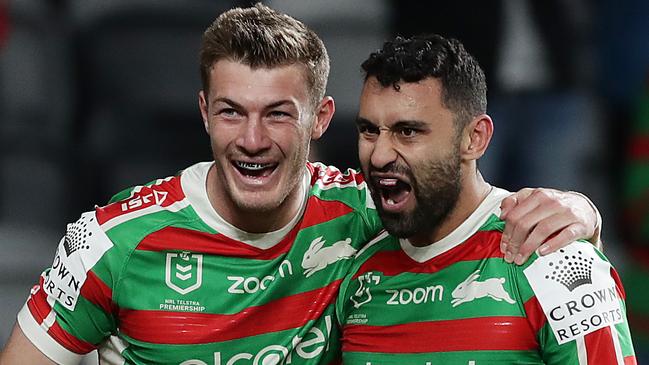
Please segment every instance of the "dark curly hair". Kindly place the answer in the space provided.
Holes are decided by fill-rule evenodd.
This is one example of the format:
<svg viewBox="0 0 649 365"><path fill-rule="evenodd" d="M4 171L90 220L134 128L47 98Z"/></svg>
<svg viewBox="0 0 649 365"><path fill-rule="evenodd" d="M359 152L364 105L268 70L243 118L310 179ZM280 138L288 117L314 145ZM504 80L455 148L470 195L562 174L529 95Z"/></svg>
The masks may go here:
<svg viewBox="0 0 649 365"><path fill-rule="evenodd" d="M455 113L457 126L463 128L473 117L486 112L487 103L485 75L478 63L465 49L463 45L456 39L448 39L436 34L429 34L408 38L398 37L391 41L386 42L381 49L371 54L367 60L362 63L362 68L365 74L365 80L373 76L385 87L392 86L395 90L399 90L399 83L404 82L408 83L417 82L431 77L439 79L442 85L442 99L443 105Z"/></svg>

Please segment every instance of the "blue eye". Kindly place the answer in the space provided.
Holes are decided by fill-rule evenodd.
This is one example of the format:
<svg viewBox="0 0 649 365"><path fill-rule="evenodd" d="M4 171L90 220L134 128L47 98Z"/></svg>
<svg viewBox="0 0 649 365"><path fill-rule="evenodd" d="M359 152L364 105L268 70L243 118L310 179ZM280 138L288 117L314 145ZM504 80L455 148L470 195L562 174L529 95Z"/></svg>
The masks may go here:
<svg viewBox="0 0 649 365"><path fill-rule="evenodd" d="M239 115L238 111L232 108L225 108L220 110L219 110L218 114L222 115L226 117L234 117Z"/></svg>

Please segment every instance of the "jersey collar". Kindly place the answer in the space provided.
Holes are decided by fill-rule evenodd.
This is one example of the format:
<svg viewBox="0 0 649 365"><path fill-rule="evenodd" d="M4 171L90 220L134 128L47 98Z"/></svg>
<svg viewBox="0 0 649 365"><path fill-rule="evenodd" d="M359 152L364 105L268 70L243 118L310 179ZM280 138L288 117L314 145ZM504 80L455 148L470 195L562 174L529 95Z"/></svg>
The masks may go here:
<svg viewBox="0 0 649 365"><path fill-rule="evenodd" d="M261 249L268 249L274 246L284 238L299 221L305 210L308 197L309 180L308 171L305 172L302 182L304 193L300 208L297 213L287 225L275 231L264 233L250 233L237 228L222 218L212 206L209 201L207 193L207 175L210 168L214 162L203 162L194 165L183 171L181 177L181 182L182 188L187 198L199 217L209 226L218 232L230 238L255 247Z"/></svg>

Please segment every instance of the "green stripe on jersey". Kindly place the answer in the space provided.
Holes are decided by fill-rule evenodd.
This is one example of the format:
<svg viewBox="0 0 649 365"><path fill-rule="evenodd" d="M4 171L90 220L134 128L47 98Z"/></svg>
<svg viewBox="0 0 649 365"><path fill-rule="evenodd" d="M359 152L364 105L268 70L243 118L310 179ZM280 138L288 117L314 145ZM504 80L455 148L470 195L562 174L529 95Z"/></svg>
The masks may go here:
<svg viewBox="0 0 649 365"><path fill-rule="evenodd" d="M116 323L114 318L92 303L82 296L79 296L76 304L75 311L67 311L59 302L55 303L54 309L57 313L57 322L63 329L77 338L82 339L86 342L96 345L100 344L105 338L110 335L115 327Z"/></svg>

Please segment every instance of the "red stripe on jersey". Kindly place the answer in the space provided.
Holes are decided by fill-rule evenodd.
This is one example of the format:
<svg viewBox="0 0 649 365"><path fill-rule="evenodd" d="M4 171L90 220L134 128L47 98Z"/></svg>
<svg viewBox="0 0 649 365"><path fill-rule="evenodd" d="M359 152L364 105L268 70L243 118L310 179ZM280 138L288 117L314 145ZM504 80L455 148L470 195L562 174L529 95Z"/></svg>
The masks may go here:
<svg viewBox="0 0 649 365"><path fill-rule="evenodd" d="M626 294L620 277L617 271L611 266L610 273L611 277L613 278L616 285L616 288L617 292L621 299L625 300L626 298Z"/></svg>
<svg viewBox="0 0 649 365"><path fill-rule="evenodd" d="M136 248L137 250L156 251L181 250L221 256L238 257L251 257L257 259L273 259L287 252L295 238L300 227L295 226L278 244L267 250L261 249L245 243L237 241L221 234L215 234L182 228L172 227L166 227L150 234L141 241Z"/></svg>
<svg viewBox="0 0 649 365"><path fill-rule="evenodd" d="M93 345L78 339L67 332L55 321L48 330L48 334L61 345L76 353L84 354L96 349ZM27 303L29 311L38 324L41 325L46 317L51 313L52 309L47 300L47 293L43 290L44 278L41 276L39 286L35 293L31 295Z"/></svg>
<svg viewBox="0 0 649 365"><path fill-rule="evenodd" d="M586 335L584 338L588 361L588 365L600 365L617 364L618 362L612 336L611 329L610 327L605 327Z"/></svg>
<svg viewBox="0 0 649 365"><path fill-rule="evenodd" d="M81 295L89 301L103 309L106 314L114 313L116 307L112 301L112 290L95 274L91 271L88 271L86 280L81 289Z"/></svg>
<svg viewBox="0 0 649 365"><path fill-rule="evenodd" d="M624 357L624 364L627 365L637 365L637 361L635 356L631 355L633 356L630 356Z"/></svg>
<svg viewBox="0 0 649 365"><path fill-rule="evenodd" d="M43 290L44 278L41 276L39 280L39 283L34 294L31 294L27 302L28 309L29 309L32 316L37 322L40 325L47 316L48 316L52 309L50 305L47 301L48 294Z"/></svg>
<svg viewBox="0 0 649 365"><path fill-rule="evenodd" d="M308 201L302 222L299 224L301 228L305 228L329 221L352 212L352 208L341 202L337 201L332 201L322 200L315 196L311 196Z"/></svg>
<svg viewBox="0 0 649 365"><path fill-rule="evenodd" d="M545 316L542 308L536 296L531 297L524 305L525 312L532 329L533 333L537 333L545 324L547 320Z"/></svg>
<svg viewBox="0 0 649 365"><path fill-rule="evenodd" d="M487 258L498 258L503 256L500 250L500 239L503 234L499 231L479 231L463 243L446 252L423 263L416 262L400 249L395 251L381 251L377 253L365 262L358 271L354 274L354 279L365 272L374 271L382 272L384 275L393 276L404 272L419 273L435 273L457 262L463 261L480 260Z"/></svg>
<svg viewBox="0 0 649 365"><path fill-rule="evenodd" d="M249 307L238 313L232 314L215 314L184 312L156 311L148 311L124 309L120 309L120 328L126 335L140 341L162 344L200 344L225 341L295 328L303 326L309 321L319 318L323 312L334 300L342 280L338 280L322 288L278 299L264 305Z"/></svg>
<svg viewBox="0 0 649 365"><path fill-rule="evenodd" d="M417 353L460 351L503 350L533 350L539 348L535 335L531 330L525 317L495 316L490 317L410 323L390 326L348 325L344 327L342 342L343 352Z"/></svg>
<svg viewBox="0 0 649 365"><path fill-rule="evenodd" d="M61 345L69 350L78 354L86 354L93 350L97 348L89 343L81 340L72 335L63 329L59 324L55 322L48 330L48 334L53 338Z"/></svg>
<svg viewBox="0 0 649 365"><path fill-rule="evenodd" d="M348 206L336 201L324 201L312 196L308 201L303 220L298 224L276 245L268 249L261 249L233 239L221 234L215 234L175 227L166 227L150 234L143 239L137 246L138 250L158 251L175 250L182 250L222 256L243 257L252 257L263 260L272 260L288 252L298 233L301 229L340 217L352 211Z"/></svg>
<svg viewBox="0 0 649 365"><path fill-rule="evenodd" d="M167 181L163 181L161 184L144 187L138 192L131 197L108 205L103 207L96 208L96 214L98 223L102 225L112 219L124 214L140 210L157 204L162 207L166 207L176 202L183 200L185 196L181 186L181 177L177 176Z"/></svg>
<svg viewBox="0 0 649 365"><path fill-rule="evenodd" d="M352 184L357 186L361 184L365 181L363 175L352 169L347 169L344 173L335 167L317 164L307 163L307 167L311 174L311 180L310 184L314 186L318 180L322 185L326 186L338 183L343 186Z"/></svg>
<svg viewBox="0 0 649 365"><path fill-rule="evenodd" d="M43 290L39 289L37 293L33 295L31 295L27 302L28 308L32 316L36 321L40 325L44 320L48 316L52 309L50 305L48 304L46 299L47 297Z"/></svg>

